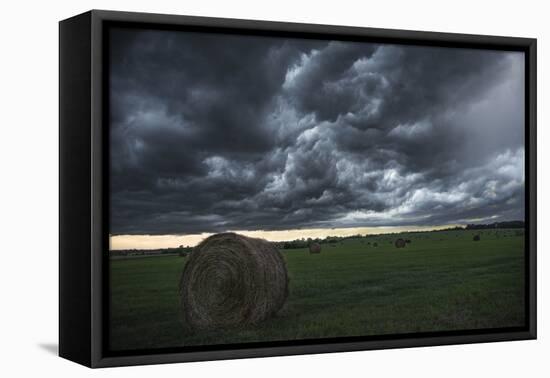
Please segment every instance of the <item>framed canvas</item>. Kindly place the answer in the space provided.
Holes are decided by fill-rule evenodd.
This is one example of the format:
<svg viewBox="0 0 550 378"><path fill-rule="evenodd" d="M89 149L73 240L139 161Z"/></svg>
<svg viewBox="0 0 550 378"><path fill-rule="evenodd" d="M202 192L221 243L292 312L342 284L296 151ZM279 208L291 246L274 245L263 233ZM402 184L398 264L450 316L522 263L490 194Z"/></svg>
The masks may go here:
<svg viewBox="0 0 550 378"><path fill-rule="evenodd" d="M536 40L532 39L102 11L94 10L60 22L60 184L59 355L90 367L98 367L529 339L536 338Z"/></svg>

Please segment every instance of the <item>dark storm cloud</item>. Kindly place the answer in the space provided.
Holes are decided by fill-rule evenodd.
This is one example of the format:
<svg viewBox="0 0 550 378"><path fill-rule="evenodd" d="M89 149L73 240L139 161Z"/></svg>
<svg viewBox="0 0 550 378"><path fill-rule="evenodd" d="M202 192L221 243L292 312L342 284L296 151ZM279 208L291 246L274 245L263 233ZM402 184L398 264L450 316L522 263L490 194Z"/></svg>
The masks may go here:
<svg viewBox="0 0 550 378"><path fill-rule="evenodd" d="M118 30L112 31L111 50L111 233L116 234L156 234L210 232L231 229L240 230L455 223L486 219L523 219L523 161L523 56L518 53L321 41L157 31Z"/></svg>

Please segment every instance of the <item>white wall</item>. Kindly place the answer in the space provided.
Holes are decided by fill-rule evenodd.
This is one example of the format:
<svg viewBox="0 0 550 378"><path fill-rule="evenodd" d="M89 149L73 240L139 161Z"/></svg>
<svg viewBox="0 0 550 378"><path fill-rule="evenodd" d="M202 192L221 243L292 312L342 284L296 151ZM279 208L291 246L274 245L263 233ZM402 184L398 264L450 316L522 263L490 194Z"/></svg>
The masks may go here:
<svg viewBox="0 0 550 378"><path fill-rule="evenodd" d="M0 281L0 374L5 377L43 375L69 377L92 376L146 376L181 377L236 376L289 377L299 375L313 377L376 376L435 377L498 376L502 377L541 376L549 373L550 329L544 318L549 312L547 296L549 283L546 253L547 243L539 242L539 341L534 341L436 347L186 364L126 368L92 371L56 357L53 352L57 342L57 136L57 82L58 30L57 21L92 8L317 23L533 37L539 38L539 168L539 194L549 190L549 175L543 166L550 163L549 132L546 128L549 76L545 68L549 66L550 29L543 1L497 1L463 0L450 2L417 0L339 1L260 0L198 1L87 0L83 1L7 1L3 2L0 39L0 94L1 98L0 123L1 204ZM539 233L544 240L548 226L549 200L539 196Z"/></svg>

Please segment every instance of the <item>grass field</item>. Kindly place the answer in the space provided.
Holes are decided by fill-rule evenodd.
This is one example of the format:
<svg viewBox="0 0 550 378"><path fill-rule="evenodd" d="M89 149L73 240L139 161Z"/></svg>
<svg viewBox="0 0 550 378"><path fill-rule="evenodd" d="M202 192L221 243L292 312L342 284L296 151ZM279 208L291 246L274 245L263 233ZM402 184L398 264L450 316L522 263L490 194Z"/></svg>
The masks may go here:
<svg viewBox="0 0 550 378"><path fill-rule="evenodd" d="M111 260L111 349L118 350L171 347L196 345L368 335L374 335L519 326L524 325L524 238L512 230L495 230L410 233L401 236L412 241L403 249L396 249L392 242L398 235L384 235L366 238L348 239L335 244L324 244L322 254L310 255L305 249L283 250L290 277L290 291L286 304L276 317L254 327L195 333L186 333L180 319L178 284L186 258L174 256ZM481 241L472 241L473 234L481 233Z"/></svg>

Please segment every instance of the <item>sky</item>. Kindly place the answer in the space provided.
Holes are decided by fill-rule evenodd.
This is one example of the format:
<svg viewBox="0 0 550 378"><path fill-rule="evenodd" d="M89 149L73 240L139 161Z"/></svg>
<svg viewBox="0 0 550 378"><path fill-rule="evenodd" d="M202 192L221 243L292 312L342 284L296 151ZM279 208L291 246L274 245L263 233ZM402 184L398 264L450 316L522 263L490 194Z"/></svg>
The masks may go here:
<svg viewBox="0 0 550 378"><path fill-rule="evenodd" d="M179 241L228 230L265 233L279 237L285 232L337 234L336 230L388 227L408 229L508 220L524 219L524 53L514 52L316 40L114 28L110 35L111 244L139 247L147 234L154 240L177 236Z"/></svg>

